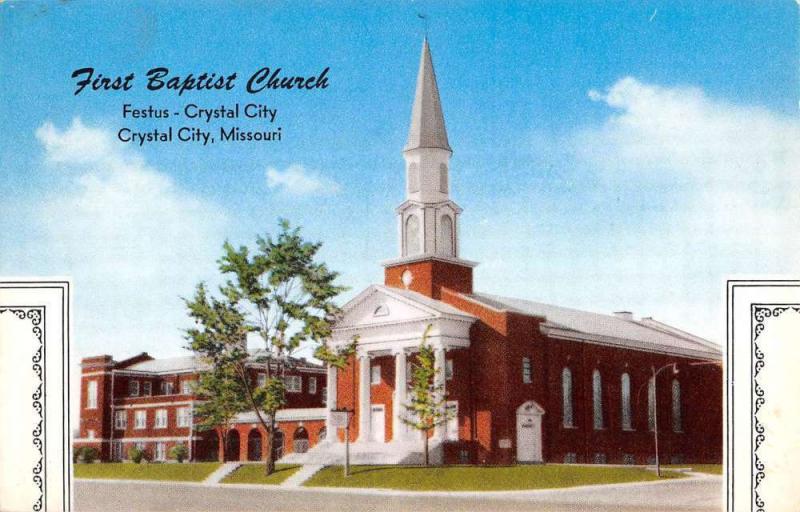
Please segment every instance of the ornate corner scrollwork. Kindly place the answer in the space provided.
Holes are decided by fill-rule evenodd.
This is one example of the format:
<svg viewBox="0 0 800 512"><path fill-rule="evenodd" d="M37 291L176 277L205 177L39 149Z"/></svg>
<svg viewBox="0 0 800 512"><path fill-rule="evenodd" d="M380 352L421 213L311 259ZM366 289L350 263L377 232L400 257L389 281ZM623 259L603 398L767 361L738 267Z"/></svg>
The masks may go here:
<svg viewBox="0 0 800 512"><path fill-rule="evenodd" d="M38 490L38 495L32 506L34 512L42 511L44 504L44 480L42 476L44 459L44 406L43 401L44 395L43 356L44 352L42 323L44 319L44 307L15 307L13 308L0 308L0 313L11 313L21 320L29 319L32 326L32 332L37 341L36 350L31 360L31 368L38 382L31 396L32 402L32 407L37 414L39 419L32 430L32 443L40 455L38 460L32 469L32 481Z"/></svg>
<svg viewBox="0 0 800 512"><path fill-rule="evenodd" d="M766 477L765 464L758 455L758 451L766 439L765 428L759 418L759 412L766 403L765 392L758 379L760 374L764 371L766 364L766 356L758 342L759 338L766 328L766 321L770 318L777 318L790 309L800 313L800 305L793 304L791 305L752 305L752 347L753 365L752 369L753 389L753 414L752 423L754 447L752 456L753 464L753 498L756 512L764 512L765 502L759 493L758 488Z"/></svg>

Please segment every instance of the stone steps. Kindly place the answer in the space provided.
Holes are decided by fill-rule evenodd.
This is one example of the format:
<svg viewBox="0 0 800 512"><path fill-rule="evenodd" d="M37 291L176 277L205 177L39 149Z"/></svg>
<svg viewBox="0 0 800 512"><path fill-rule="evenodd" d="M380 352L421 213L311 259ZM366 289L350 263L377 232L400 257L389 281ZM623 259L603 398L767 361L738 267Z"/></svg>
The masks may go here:
<svg viewBox="0 0 800 512"><path fill-rule="evenodd" d="M236 470L236 469L243 464L240 462L227 462L222 464L219 468L209 475L203 482L207 484L214 484L219 483L227 476Z"/></svg>
<svg viewBox="0 0 800 512"><path fill-rule="evenodd" d="M379 443L366 443L358 442L350 444L350 464L422 464L424 460L423 446L421 441L403 441L401 442ZM280 463L303 464L340 465L345 463L345 443L324 441L305 453L294 453L288 454L281 459ZM431 441L429 446L430 458L431 462L436 463L441 462L443 453L442 444L437 441Z"/></svg>

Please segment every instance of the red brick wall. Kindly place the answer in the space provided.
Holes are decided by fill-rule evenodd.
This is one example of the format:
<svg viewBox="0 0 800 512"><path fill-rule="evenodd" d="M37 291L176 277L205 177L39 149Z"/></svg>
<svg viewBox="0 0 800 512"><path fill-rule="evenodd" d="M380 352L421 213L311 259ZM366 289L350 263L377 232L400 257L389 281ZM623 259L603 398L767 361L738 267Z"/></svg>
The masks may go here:
<svg viewBox="0 0 800 512"><path fill-rule="evenodd" d="M409 289L437 299L441 297L441 288L447 288L464 293L472 293L472 267L432 259L417 262L385 267L385 285L390 287L405 288L402 282L402 275L407 268L413 275L413 280L410 285Z"/></svg>

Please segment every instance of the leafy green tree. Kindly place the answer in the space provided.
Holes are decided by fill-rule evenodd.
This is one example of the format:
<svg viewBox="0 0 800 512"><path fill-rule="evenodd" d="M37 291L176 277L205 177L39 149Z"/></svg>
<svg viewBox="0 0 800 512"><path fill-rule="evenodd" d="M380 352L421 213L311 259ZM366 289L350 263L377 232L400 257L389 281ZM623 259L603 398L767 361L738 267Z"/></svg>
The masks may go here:
<svg viewBox="0 0 800 512"><path fill-rule="evenodd" d="M198 285L194 298L186 301L190 316L196 320L197 327L186 332L191 348L202 355L216 369L224 369L219 377L238 381L238 396L247 403L267 432L267 457L265 470L268 475L274 472L273 446L277 411L286 405L284 378L295 362L290 355L306 343L321 345L331 334L332 323L340 311L333 299L345 289L335 284L337 274L315 259L322 243L308 242L301 237L299 228L292 228L287 220L279 220L280 232L275 236L257 237L255 252L244 246L236 248L226 241L218 265L226 280L219 290L222 298L209 297L203 285ZM260 387L255 386L248 369L256 365L266 373L266 384ZM247 354L248 335L260 339L261 348L255 355Z"/></svg>
<svg viewBox="0 0 800 512"><path fill-rule="evenodd" d="M249 409L249 405L245 398L246 394L233 363L223 364L218 363L208 370L201 373L196 386L195 392L199 400L194 410L194 426L199 431L218 430L220 434L219 438L223 448L223 460L227 458L228 442L228 433L232 427L233 421L236 415Z"/></svg>
<svg viewBox="0 0 800 512"><path fill-rule="evenodd" d="M443 385L437 377L443 369L435 367L435 351L427 342L428 335L432 326L430 324L424 332L415 361L412 365L410 399L408 404L403 404L407 411L405 417L401 418L404 423L414 429L423 433L425 466L429 465L429 433L438 426L445 424L450 417L450 413L446 407L447 398Z"/></svg>

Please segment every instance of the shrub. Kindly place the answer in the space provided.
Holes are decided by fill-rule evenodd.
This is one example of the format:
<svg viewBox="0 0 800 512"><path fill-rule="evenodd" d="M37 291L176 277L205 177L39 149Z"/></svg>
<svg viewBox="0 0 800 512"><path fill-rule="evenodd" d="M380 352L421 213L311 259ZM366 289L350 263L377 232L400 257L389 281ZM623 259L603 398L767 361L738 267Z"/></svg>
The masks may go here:
<svg viewBox="0 0 800 512"><path fill-rule="evenodd" d="M84 446L77 449L74 453L73 457L75 462L80 463L91 463L95 461L98 457L99 453L97 449L93 447Z"/></svg>
<svg viewBox="0 0 800 512"><path fill-rule="evenodd" d="M180 463L187 459L189 454L188 449L185 445L181 444L174 445L174 447L170 449L169 453L170 457L176 460Z"/></svg>
<svg viewBox="0 0 800 512"><path fill-rule="evenodd" d="M147 462L151 459L148 452L146 450L133 446L128 451L128 458L135 463L139 464L143 461Z"/></svg>

